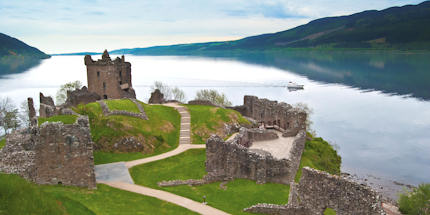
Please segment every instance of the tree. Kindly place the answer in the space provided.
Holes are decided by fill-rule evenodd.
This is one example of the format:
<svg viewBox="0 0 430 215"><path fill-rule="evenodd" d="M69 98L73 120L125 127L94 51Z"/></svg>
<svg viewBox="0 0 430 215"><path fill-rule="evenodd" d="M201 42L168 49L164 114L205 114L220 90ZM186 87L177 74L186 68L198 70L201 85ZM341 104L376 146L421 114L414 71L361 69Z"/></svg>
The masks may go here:
<svg viewBox="0 0 430 215"><path fill-rule="evenodd" d="M313 123L311 120L311 116L313 113L313 109L308 106L307 104L303 103L298 103L294 105L294 108L297 108L305 112L307 116L306 119L306 125L307 131L313 135L314 136L316 136L316 133L311 127Z"/></svg>
<svg viewBox="0 0 430 215"><path fill-rule="evenodd" d="M18 116L19 111L18 110L14 105L11 99L7 97L5 98L0 99L0 127L2 127L5 134L7 134L9 130L16 130L20 125L19 121Z"/></svg>
<svg viewBox="0 0 430 215"><path fill-rule="evenodd" d="M166 85L159 81L155 81L154 83L155 84L150 87L151 89L151 91L155 91L156 89L160 90L160 92L164 95L164 99L169 100L171 99L171 95L172 95L170 87L167 85Z"/></svg>
<svg viewBox="0 0 430 215"><path fill-rule="evenodd" d="M227 98L225 94L223 93L219 93L219 92L215 90L204 89L199 91L198 91L195 98L197 100L206 100L211 102L216 105L223 106L231 106L232 104Z"/></svg>
<svg viewBox="0 0 430 215"><path fill-rule="evenodd" d="M185 95L184 91L178 88L179 87L175 87L171 90L173 99L183 103L185 103Z"/></svg>
<svg viewBox="0 0 430 215"><path fill-rule="evenodd" d="M21 127L22 126L28 127L30 124L29 113L28 102L29 101L26 100L22 101L19 108L19 112L18 117L20 120Z"/></svg>
<svg viewBox="0 0 430 215"><path fill-rule="evenodd" d="M63 104L66 101L67 97L67 91L72 91L78 89L80 89L82 86L82 82L81 82L78 80L77 80L73 82L69 82L65 84L60 86L60 88L57 92L56 97L56 101L57 105Z"/></svg>
<svg viewBox="0 0 430 215"><path fill-rule="evenodd" d="M185 101L185 95L184 91L177 87L172 88L169 86L159 81L155 81L153 85L149 88L151 88L151 91L153 91L156 89L160 90L160 92L164 95L164 99L167 100L176 100L184 103Z"/></svg>

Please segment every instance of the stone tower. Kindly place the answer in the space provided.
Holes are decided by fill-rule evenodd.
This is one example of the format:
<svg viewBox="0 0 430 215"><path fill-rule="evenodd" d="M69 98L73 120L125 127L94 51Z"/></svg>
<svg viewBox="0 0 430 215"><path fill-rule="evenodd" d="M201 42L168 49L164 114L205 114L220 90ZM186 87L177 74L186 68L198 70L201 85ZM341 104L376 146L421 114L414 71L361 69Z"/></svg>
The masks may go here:
<svg viewBox="0 0 430 215"><path fill-rule="evenodd" d="M121 59L118 57L112 61L106 49L101 57L103 58L96 61L93 61L90 55L86 55L84 59L87 69L88 91L90 92L97 93L101 98L106 99L135 98L136 98L135 92L132 87L131 74L131 64L125 61L124 55Z"/></svg>

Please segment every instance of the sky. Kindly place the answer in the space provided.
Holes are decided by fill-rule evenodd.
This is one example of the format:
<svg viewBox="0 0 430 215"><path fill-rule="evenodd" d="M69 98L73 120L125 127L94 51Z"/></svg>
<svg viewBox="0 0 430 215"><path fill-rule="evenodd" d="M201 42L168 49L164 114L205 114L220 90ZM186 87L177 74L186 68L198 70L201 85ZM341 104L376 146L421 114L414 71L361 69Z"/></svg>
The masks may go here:
<svg viewBox="0 0 430 215"><path fill-rule="evenodd" d="M419 4L422 0L301 0L153 0L39 0L0 0L0 32L19 39L30 45L38 48L48 54L88 51L100 52L105 49L111 50L123 48L131 48L186 43L234 40L249 36L286 30L308 22L315 19L330 16L346 15L367 10L379 10L394 6L400 6L408 4Z"/></svg>

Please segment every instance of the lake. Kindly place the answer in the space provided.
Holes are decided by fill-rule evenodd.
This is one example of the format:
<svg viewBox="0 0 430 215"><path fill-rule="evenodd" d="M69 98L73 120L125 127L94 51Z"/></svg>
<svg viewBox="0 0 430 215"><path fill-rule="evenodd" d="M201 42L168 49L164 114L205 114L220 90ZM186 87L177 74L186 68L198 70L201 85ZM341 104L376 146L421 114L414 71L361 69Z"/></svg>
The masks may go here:
<svg viewBox="0 0 430 215"><path fill-rule="evenodd" d="M241 105L245 94L291 103L305 103L314 111L310 118L313 122L312 128L317 134L335 145L342 158L342 170L361 176L368 176L387 181L396 181L416 185L430 180L430 54L410 54L364 53L360 54L348 53L297 52L277 54L256 54L201 57L171 56L125 56L126 60L131 62L133 83L138 99L146 102L150 95L150 86L156 80L172 86L177 86L185 91L188 100L192 100L199 89L215 89L226 94L234 105ZM34 97L37 108L39 91L54 97L60 85L70 81L79 80L86 84L86 71L83 56L55 56L41 62L41 64L22 73L0 77L0 97L11 97L18 105L28 97ZM304 90L290 92L284 86L290 81L305 85ZM96 60L102 56L92 56Z"/></svg>

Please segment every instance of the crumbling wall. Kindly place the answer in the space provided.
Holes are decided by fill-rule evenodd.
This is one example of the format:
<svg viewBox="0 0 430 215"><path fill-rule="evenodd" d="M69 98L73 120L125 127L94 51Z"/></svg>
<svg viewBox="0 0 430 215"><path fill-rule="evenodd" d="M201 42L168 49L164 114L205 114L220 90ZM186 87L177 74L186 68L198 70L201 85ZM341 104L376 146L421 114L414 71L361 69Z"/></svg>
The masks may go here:
<svg viewBox="0 0 430 215"><path fill-rule="evenodd" d="M96 188L94 171L93 144L91 140L88 117L80 116L74 124L66 125L59 122L51 123L46 122L39 127L33 127L12 133L6 137L6 146L0 150L0 171L13 174L17 174L27 179L39 184L61 184L92 188Z"/></svg>
<svg viewBox="0 0 430 215"><path fill-rule="evenodd" d="M51 117L55 115L56 115L57 110L53 100L52 97L48 96L44 96L43 92L42 94L41 92L39 95L40 100L39 117Z"/></svg>
<svg viewBox="0 0 430 215"><path fill-rule="evenodd" d="M101 99L100 95L97 95L99 94L93 92L89 92L86 86L85 86L80 89L77 89L73 91L67 91L67 99L64 105L66 107L71 107L76 106L80 104L86 104L90 103L95 102Z"/></svg>
<svg viewBox="0 0 430 215"><path fill-rule="evenodd" d="M151 96L148 102L150 104L161 104L165 103L164 95L159 89L155 89L154 92L151 93Z"/></svg>
<svg viewBox="0 0 430 215"><path fill-rule="evenodd" d="M348 214L357 214L370 215L383 213L381 198L378 194L369 187L362 185L339 176L333 175L307 167L302 169L302 174L300 182L297 188L297 200L293 200L293 202L299 202L299 205L309 209L316 214L322 214L326 208L333 208L339 215Z"/></svg>
<svg viewBox="0 0 430 215"><path fill-rule="evenodd" d="M280 214L284 215L296 214L319 215L323 215L325 210L328 208L334 209L338 215L384 215L385 213L383 209L380 195L367 186L359 184L355 182L339 176L333 175L307 167L302 168L302 175L299 184L291 183L289 197L287 205L258 204L243 210L247 212L271 214Z"/></svg>
<svg viewBox="0 0 430 215"><path fill-rule="evenodd" d="M258 183L275 182L273 183L289 184L293 181L300 161L300 158L293 157L297 160L287 159L277 160L269 152L261 151L249 151L248 148L249 144L244 144L247 142L239 139L244 137L239 134L233 141L226 142L216 135L211 136L206 143L206 172L214 177L227 179L236 178L242 178L254 180ZM294 150L302 150L294 153L301 155L304 147L305 137L305 132L301 131L296 138L298 142L294 143L302 145L292 149ZM244 138L250 138L248 136Z"/></svg>
<svg viewBox="0 0 430 215"><path fill-rule="evenodd" d="M255 96L244 96L244 105L231 108L239 112L244 116L249 117L254 119L258 122L263 124L267 127L273 127L285 132L286 136L294 136L301 130L306 130L306 119L307 115L304 111L297 108L293 108L291 105L282 102L280 103L266 99L260 99Z"/></svg>

